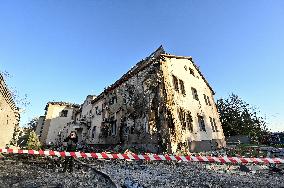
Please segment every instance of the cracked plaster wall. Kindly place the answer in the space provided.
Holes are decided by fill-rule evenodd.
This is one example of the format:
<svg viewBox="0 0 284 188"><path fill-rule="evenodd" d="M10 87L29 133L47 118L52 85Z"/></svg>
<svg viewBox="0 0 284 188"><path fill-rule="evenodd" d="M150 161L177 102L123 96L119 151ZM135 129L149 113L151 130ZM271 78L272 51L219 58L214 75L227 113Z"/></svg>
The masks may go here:
<svg viewBox="0 0 284 188"><path fill-rule="evenodd" d="M200 150L196 147L201 147L201 145L207 143L207 142L211 143L212 140L217 141L220 147L225 145L224 140L224 136L216 106L214 100L212 92L196 69L192 62L188 59L180 59L164 57L164 58L161 64L164 80L167 99L166 105L168 110L172 113L170 113L172 120L173 124L173 130L170 139L171 146L170 147L172 152L177 152L179 143L183 148L178 148L185 151L190 150ZM193 129L192 133L188 128L182 128L182 123L179 119L178 114L178 108L183 108L181 109L191 112ZM172 79L172 74L184 82L185 95L179 92L175 91ZM206 131L200 131L197 115L200 115L204 117ZM218 132L213 132L209 119L209 117L215 118ZM191 87L196 89L199 97L199 101L195 100L192 94ZM206 105L206 104L202 94L206 94L209 98L212 105ZM190 73L190 69L194 71L194 76ZM209 149L207 148L201 148L204 149Z"/></svg>

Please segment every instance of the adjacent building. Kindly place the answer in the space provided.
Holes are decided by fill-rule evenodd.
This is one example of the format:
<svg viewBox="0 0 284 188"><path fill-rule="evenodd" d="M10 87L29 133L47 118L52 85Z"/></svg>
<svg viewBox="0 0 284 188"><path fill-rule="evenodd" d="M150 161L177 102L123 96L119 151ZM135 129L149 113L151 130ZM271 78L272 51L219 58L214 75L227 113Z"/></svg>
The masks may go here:
<svg viewBox="0 0 284 188"><path fill-rule="evenodd" d="M74 114L76 110L80 107L79 105L63 102L48 102L45 108L45 112L44 121L41 123L39 121L38 125L43 124L42 128L38 128L36 129L41 129L42 134L41 132L40 140L42 143L48 145L53 144L57 144L60 142L61 134L62 129L69 123L73 121L74 119Z"/></svg>
<svg viewBox="0 0 284 188"><path fill-rule="evenodd" d="M81 106L74 111L74 107L70 108L70 117L64 120L58 119L62 110L65 110L65 105L57 109L55 113L50 112L50 107L54 108L54 104L48 104L46 118L43 130L49 129L49 134L44 135L47 143L56 140L57 132L61 133L59 140L62 141L68 134L72 130L77 130L79 136L79 140L88 144L101 145L119 145L127 147L136 147L145 151L158 152L198 151L211 150L225 146L225 139L216 106L213 97L215 93L191 57L179 56L167 54L161 46L148 57L138 63L118 80L113 84L107 88L98 96L89 95Z"/></svg>
<svg viewBox="0 0 284 188"><path fill-rule="evenodd" d="M13 135L15 127L19 125L20 116L19 111L19 109L17 108L15 103L10 92L5 83L3 76L0 73L0 148L2 148L6 146L6 144L9 144L13 137Z"/></svg>
<svg viewBox="0 0 284 188"><path fill-rule="evenodd" d="M35 132L37 136L38 134L39 139L42 135L43 129L45 120L45 116L40 116L37 121L36 129Z"/></svg>

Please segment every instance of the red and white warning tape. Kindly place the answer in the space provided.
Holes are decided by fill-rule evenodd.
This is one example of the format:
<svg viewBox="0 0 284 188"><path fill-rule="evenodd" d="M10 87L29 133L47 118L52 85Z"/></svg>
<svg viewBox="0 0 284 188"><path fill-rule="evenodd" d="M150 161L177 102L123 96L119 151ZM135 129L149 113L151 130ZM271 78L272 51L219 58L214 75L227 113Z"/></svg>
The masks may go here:
<svg viewBox="0 0 284 188"><path fill-rule="evenodd" d="M48 150L45 151L41 150L37 151L33 150L28 150L8 149L0 149L0 153L4 153L25 154L36 155L55 156L62 157L71 156L75 158L85 158L108 159L119 159L134 160L163 161L183 161L187 162L191 161L198 162L205 162L228 163L262 163L266 164L273 163L279 164L280 163L284 163L284 159L278 158L251 158L233 157L221 156L223 157L201 156L184 156L168 155L146 154L142 155L130 153L124 154L119 154L99 153L95 153L73 152L69 152L61 151L63 152Z"/></svg>

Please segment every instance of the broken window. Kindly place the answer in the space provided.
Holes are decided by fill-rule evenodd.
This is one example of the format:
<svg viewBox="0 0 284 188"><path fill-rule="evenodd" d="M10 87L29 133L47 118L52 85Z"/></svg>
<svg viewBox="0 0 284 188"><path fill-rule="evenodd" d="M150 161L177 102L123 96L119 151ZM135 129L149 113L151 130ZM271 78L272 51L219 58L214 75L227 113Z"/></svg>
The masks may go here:
<svg viewBox="0 0 284 188"><path fill-rule="evenodd" d="M181 108L179 108L178 111L178 116L181 123L183 129L187 128L186 127L185 114L185 113L183 109Z"/></svg>
<svg viewBox="0 0 284 188"><path fill-rule="evenodd" d="M60 114L60 117L67 117L68 113L68 110L62 110Z"/></svg>
<svg viewBox="0 0 284 188"><path fill-rule="evenodd" d="M113 104L117 103L117 98L118 97L114 96L110 99L109 104L109 105L113 105Z"/></svg>
<svg viewBox="0 0 284 188"><path fill-rule="evenodd" d="M190 132L193 132L193 126L192 121L193 123L192 117L190 112L187 112L186 115L186 124Z"/></svg>
<svg viewBox="0 0 284 188"><path fill-rule="evenodd" d="M174 88L177 92L179 92L178 81L177 77L173 75L172 74Z"/></svg>
<svg viewBox="0 0 284 188"><path fill-rule="evenodd" d="M193 98L198 101L199 100L198 97L197 90L196 89L192 87L191 89L192 91Z"/></svg>
<svg viewBox="0 0 284 188"><path fill-rule="evenodd" d="M181 92L184 96L185 95L185 91L184 82L183 81L179 79L179 81Z"/></svg>
<svg viewBox="0 0 284 188"><path fill-rule="evenodd" d="M198 122L200 130L201 131L206 131L205 126L205 124L203 116L198 115Z"/></svg>
<svg viewBox="0 0 284 188"><path fill-rule="evenodd" d="M172 115L170 110L167 110L167 117L166 115L167 119L168 125L172 135L173 133L174 135L175 130L175 126L173 120Z"/></svg>

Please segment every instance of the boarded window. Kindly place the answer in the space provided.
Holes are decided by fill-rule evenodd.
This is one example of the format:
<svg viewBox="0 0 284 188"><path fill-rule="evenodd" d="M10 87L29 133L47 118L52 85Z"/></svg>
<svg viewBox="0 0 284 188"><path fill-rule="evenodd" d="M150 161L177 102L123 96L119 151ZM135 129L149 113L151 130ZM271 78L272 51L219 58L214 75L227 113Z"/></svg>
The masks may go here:
<svg viewBox="0 0 284 188"><path fill-rule="evenodd" d="M185 91L184 82L183 81L179 79L180 88L181 90L181 92L184 96L186 94Z"/></svg>
<svg viewBox="0 0 284 188"><path fill-rule="evenodd" d="M204 119L202 116L198 115L198 122L200 130L201 131L206 131Z"/></svg>
<svg viewBox="0 0 284 188"><path fill-rule="evenodd" d="M178 80L176 76L172 75L173 80L173 84L174 88L177 92L179 91L178 82Z"/></svg>
<svg viewBox="0 0 284 188"><path fill-rule="evenodd" d="M193 97L195 100L199 100L198 97L197 90L196 89L192 87L192 89L191 87Z"/></svg>

